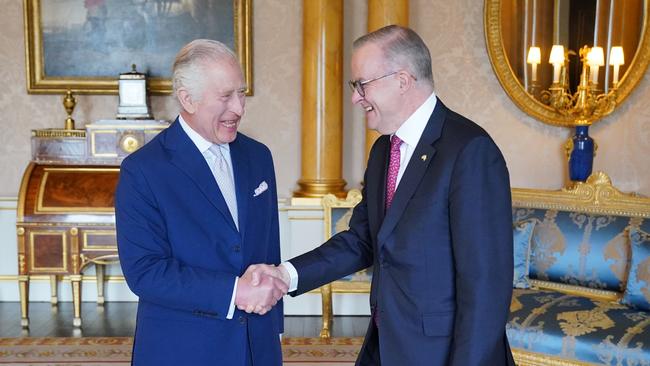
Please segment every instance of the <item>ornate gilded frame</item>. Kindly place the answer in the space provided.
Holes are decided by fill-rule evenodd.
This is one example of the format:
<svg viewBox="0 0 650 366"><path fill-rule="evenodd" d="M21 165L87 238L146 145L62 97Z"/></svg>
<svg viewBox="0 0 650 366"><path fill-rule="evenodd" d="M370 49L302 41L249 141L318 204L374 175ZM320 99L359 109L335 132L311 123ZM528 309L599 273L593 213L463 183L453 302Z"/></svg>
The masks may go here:
<svg viewBox="0 0 650 366"><path fill-rule="evenodd" d="M555 191L518 188L512 188L512 207L547 209L629 217L638 219L636 224L632 219L632 225L640 225L643 219L650 219L650 198L640 197L633 194L625 194L613 186L610 178L604 172L595 172L584 182L577 182L573 186ZM531 283L534 287L607 301L617 301L622 295L617 292L593 289L583 287L531 279Z"/></svg>
<svg viewBox="0 0 650 366"><path fill-rule="evenodd" d="M501 13L500 11L502 0L485 0L484 11L484 30L488 55L492 66L499 81L507 94L521 110L533 117L551 125L570 127L574 127L574 120L570 117L564 116L550 107L543 104L527 93L515 75L506 56L502 40ZM639 41L638 51L630 64L628 71L620 81L616 99L617 107L629 96L631 92L643 77L650 61L650 29L648 23L650 16L650 8L648 0L644 0L646 14L644 15L643 33Z"/></svg>
<svg viewBox="0 0 650 366"><path fill-rule="evenodd" d="M333 314L332 307L332 293L370 293L370 283L361 281L335 281L325 285L320 288L322 299L322 311L323 317L322 328L320 336L324 338L329 338ZM340 199L332 194L328 194L323 197L321 202L323 209L324 235L324 239L327 240L335 234L332 229L333 220L332 209L352 209L362 200L361 190L353 189L347 193L346 199Z"/></svg>
<svg viewBox="0 0 650 366"><path fill-rule="evenodd" d="M27 87L28 93L43 94L56 94L71 90L76 93L91 94L118 94L118 74L114 78L98 77L85 78L79 77L53 77L45 74L45 67L41 21L41 0L23 0ZM232 0L234 7L233 19L235 51L239 58L248 88L247 95L253 95L252 52L252 0ZM154 94L171 94L172 88L170 78L149 78L148 83L149 91Z"/></svg>

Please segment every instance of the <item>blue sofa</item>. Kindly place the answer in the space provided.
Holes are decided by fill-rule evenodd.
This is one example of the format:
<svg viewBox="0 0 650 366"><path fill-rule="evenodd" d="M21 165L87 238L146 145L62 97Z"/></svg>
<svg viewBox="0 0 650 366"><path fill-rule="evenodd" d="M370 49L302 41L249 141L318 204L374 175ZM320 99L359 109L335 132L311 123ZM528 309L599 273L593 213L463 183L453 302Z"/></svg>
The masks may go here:
<svg viewBox="0 0 650 366"><path fill-rule="evenodd" d="M517 364L525 366L550 365L582 365L650 366L650 233L650 199L622 193L612 186L610 179L603 173L597 172L584 183L579 183L570 188L557 191L512 189L515 262L514 288L507 333Z"/></svg>
<svg viewBox="0 0 650 366"><path fill-rule="evenodd" d="M614 365L619 366L650 366L650 233L650 199L624 194L613 187L609 178L603 173L595 173L584 183L578 183L572 188L555 191L512 188L515 271L513 295L507 333L518 366L552 365L557 366ZM332 318L332 293L343 292L361 293L369 292L372 270L365 270L322 287L323 319L322 337L329 337ZM323 198L325 239L346 228L352 209L361 199L360 191L352 190L345 200L329 195Z"/></svg>

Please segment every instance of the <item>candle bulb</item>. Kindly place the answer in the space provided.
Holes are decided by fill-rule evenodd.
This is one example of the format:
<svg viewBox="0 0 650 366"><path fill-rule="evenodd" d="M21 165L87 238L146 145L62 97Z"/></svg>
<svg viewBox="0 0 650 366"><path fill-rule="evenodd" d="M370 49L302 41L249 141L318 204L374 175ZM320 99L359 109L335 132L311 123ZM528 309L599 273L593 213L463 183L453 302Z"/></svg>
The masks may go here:
<svg viewBox="0 0 650 366"><path fill-rule="evenodd" d="M559 80L561 68L565 61L564 48L562 45L553 45L549 59L549 63L553 64L553 83L559 83Z"/></svg>
<svg viewBox="0 0 650 366"><path fill-rule="evenodd" d="M611 48L610 55L610 65L613 66L613 82L615 87L619 80L619 67L624 64L624 57L623 48L620 46L616 46Z"/></svg>
<svg viewBox="0 0 650 366"><path fill-rule="evenodd" d="M540 49L539 47L531 46L528 53L527 58L527 63L532 65L532 80L533 82L537 80L537 66L541 61L541 54Z"/></svg>
<svg viewBox="0 0 650 366"><path fill-rule="evenodd" d="M604 56L602 47L595 46L588 52L587 57L587 61L590 68L590 78L593 84L598 84L599 67L604 65Z"/></svg>

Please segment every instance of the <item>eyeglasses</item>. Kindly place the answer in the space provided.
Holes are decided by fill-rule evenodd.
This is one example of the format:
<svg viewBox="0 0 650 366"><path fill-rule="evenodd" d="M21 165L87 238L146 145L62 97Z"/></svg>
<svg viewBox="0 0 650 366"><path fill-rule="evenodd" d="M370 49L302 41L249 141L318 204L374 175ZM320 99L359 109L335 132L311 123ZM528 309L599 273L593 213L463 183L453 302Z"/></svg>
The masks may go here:
<svg viewBox="0 0 650 366"><path fill-rule="evenodd" d="M352 80L348 81L348 84L353 92L356 91L362 98L366 96L365 95L364 85L398 73L398 71L394 71L384 75L374 78L366 80Z"/></svg>

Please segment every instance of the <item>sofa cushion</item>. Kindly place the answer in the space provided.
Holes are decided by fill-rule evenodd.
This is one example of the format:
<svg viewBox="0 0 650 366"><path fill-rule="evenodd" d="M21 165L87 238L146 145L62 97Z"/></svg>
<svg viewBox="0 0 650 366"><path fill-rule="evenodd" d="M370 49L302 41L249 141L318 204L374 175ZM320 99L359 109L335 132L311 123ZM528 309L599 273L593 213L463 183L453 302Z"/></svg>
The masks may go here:
<svg viewBox="0 0 650 366"><path fill-rule="evenodd" d="M521 220L532 220L536 221L531 242L530 278L610 291L623 292L627 273L629 246L626 229L634 219L630 217L548 209L526 208L514 208L513 213L513 222Z"/></svg>
<svg viewBox="0 0 650 366"><path fill-rule="evenodd" d="M529 289L514 289L508 324L506 329L509 342L514 352L521 351L546 355L567 360L572 360L590 364L609 365L648 365L650 361L650 313L630 308L624 305L607 301L600 301L553 291Z"/></svg>
<svg viewBox="0 0 650 366"><path fill-rule="evenodd" d="M622 302L639 309L650 310L650 234L637 228L632 228L629 234L631 246L631 259L629 276L627 285Z"/></svg>
<svg viewBox="0 0 650 366"><path fill-rule="evenodd" d="M530 246L533 229L535 224L535 220L524 220L513 223L513 243L514 263L513 286L515 288L530 288L529 277L530 255Z"/></svg>

